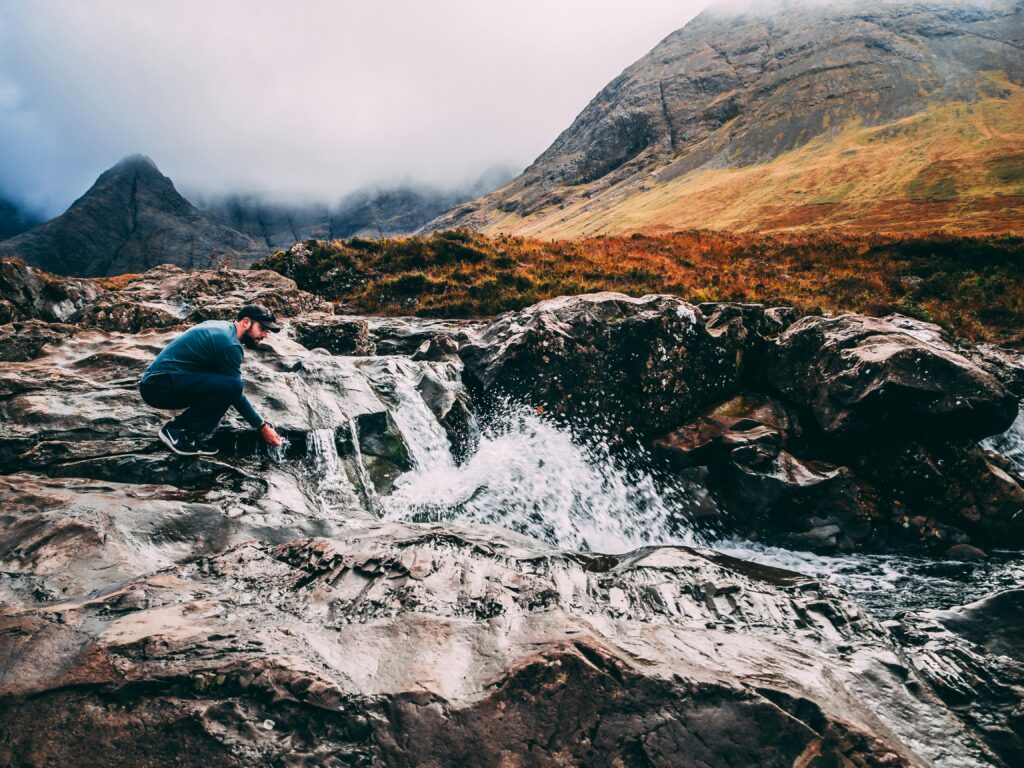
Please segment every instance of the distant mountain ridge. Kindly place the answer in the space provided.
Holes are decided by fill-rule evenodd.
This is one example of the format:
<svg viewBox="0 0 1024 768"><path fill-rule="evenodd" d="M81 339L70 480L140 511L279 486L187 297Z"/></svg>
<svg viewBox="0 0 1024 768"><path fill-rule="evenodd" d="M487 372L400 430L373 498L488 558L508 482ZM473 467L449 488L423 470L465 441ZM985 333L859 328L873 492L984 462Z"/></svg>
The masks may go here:
<svg viewBox="0 0 1024 768"><path fill-rule="evenodd" d="M1024 5L1018 0L913 2L909 0L871 1L841 5L799 1L758 3L751 12L723 3L707 9L610 82L536 161L506 187L456 208L423 227L425 231L466 225L488 233L504 232L545 236L566 236L636 230L655 232L690 226L742 229L837 225L899 228L923 218L932 226L1008 229L1024 222L1021 153L1024 146ZM930 181L974 175L985 185L928 193ZM872 205L896 201L904 208L895 219L878 221ZM872 183L901 169L888 186ZM961 104L962 115L934 114ZM908 130L915 134L917 146L904 141ZM826 144L848 142L831 154ZM1009 224L991 211L1008 212ZM973 104L986 114L969 115ZM977 136L957 135L965 127ZM807 167L774 167L779 162Z"/></svg>
<svg viewBox="0 0 1024 768"><path fill-rule="evenodd" d="M72 204L65 213L48 222L0 243L0 255L20 257L28 263L53 273L77 276L99 276L142 272L159 264L168 263L187 268L211 267L220 258L246 264L266 254L266 250L246 235L212 221L177 192L171 180L162 174L147 156L135 155L126 158L102 174L88 191Z"/></svg>
<svg viewBox="0 0 1024 768"><path fill-rule="evenodd" d="M87 277L142 272L161 263L188 268L204 268L227 262L237 267L246 265L306 238L336 239L362 235L375 237L409 233L452 205L506 182L513 174L494 169L462 192L415 187L402 187L351 194L335 206L276 204L255 196L237 195L211 199L196 207L176 190L172 181L146 156L133 154L101 174L92 187L59 216L43 224L31 219L12 203L0 199L0 228L8 226L9 238L0 242L0 255L18 257L32 265L57 274Z"/></svg>

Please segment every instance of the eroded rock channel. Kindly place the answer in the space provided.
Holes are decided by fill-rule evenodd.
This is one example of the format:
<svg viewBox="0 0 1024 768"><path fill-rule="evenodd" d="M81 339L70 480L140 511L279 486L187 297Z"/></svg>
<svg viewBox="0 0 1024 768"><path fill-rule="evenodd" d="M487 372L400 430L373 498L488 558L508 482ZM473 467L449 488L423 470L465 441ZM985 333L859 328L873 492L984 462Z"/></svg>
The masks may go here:
<svg viewBox="0 0 1024 768"><path fill-rule="evenodd" d="M106 291L86 280L58 281L5 261L0 276L0 441L0 765L684 765L733 766L1016 765L1024 758L1021 589L1003 589L965 606L940 601L910 612L867 611L830 580L737 557L736 541L817 553L816 558L983 558L1007 561L1024 542L1018 402L1024 388L1024 365L1013 351L963 345L933 326L903 317L796 317L789 309L729 304L692 306L674 297L606 294L555 299L484 324L347 317L273 272L187 272L162 266ZM233 415L221 427L216 458L184 459L167 454L153 437L163 418L137 397L137 375L173 335L197 320L228 317L247 300L260 300L286 319L286 329L245 362L246 391L289 442L269 453Z"/></svg>

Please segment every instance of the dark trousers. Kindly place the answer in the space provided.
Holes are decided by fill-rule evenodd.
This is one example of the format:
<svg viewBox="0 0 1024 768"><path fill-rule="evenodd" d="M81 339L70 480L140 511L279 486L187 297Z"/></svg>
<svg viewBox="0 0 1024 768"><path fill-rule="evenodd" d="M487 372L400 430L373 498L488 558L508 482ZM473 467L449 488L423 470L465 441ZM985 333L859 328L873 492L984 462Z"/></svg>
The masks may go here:
<svg viewBox="0 0 1024 768"><path fill-rule="evenodd" d="M242 396L243 384L242 379L221 374L200 372L191 373L157 374L140 383L139 391L144 401L153 408L173 410L188 408L185 412L176 417L171 424L172 428L182 429L195 433L209 433L214 431L227 410Z"/></svg>

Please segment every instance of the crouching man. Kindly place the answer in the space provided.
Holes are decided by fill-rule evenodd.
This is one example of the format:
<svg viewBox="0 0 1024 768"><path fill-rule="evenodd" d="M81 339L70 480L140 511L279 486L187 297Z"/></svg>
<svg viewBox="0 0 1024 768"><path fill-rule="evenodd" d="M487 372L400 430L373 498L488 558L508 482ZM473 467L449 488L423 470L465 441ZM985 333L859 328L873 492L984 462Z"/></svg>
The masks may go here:
<svg viewBox="0 0 1024 768"><path fill-rule="evenodd" d="M244 345L254 349L271 332L281 330L272 313L262 305L246 305L239 311L236 322L211 320L194 326L169 344L143 373L139 387L143 400L153 408L174 410L187 409L159 430L159 439L179 455L213 455L217 450L208 448L203 442L216 428L229 407L234 407L269 445L278 446L282 441L276 431L260 417L243 392L241 373Z"/></svg>

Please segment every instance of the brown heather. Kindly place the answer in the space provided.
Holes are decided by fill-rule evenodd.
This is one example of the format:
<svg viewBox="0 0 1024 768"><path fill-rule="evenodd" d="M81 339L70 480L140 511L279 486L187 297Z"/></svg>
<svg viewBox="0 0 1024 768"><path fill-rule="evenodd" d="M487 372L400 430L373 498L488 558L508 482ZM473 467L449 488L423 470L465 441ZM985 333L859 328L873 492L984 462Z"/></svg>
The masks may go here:
<svg viewBox="0 0 1024 768"><path fill-rule="evenodd" d="M652 236L638 234L552 241L500 235L491 238L469 230L453 230L425 236L376 240L306 241L310 256L301 260L281 251L253 267L274 269L295 279L301 287L338 303L345 312L447 317L489 316L559 295L613 290L637 296L649 293L672 293L692 302L734 301L793 306L806 314L853 312L880 315L896 312L936 322L962 337L1019 344L1024 326L1024 237L1016 235L961 236L939 233L909 237L818 232L742 233L695 230Z"/></svg>

